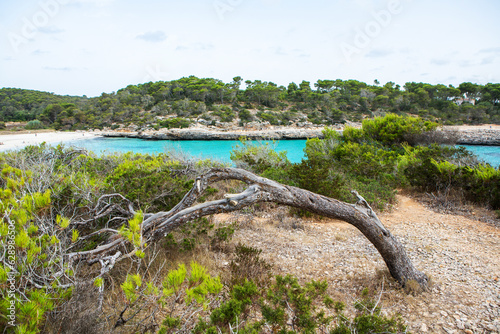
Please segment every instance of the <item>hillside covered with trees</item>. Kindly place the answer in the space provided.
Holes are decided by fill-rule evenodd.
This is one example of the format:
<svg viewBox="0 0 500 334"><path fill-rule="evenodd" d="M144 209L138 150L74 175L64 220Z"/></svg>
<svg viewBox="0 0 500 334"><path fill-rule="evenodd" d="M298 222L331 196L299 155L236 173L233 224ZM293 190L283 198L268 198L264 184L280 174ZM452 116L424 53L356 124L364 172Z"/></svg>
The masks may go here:
<svg viewBox="0 0 500 334"><path fill-rule="evenodd" d="M260 80L245 80L238 76L227 84L218 79L189 76L177 80L153 82L128 86L110 94L104 93L98 97L91 98L85 97L63 96L37 91L12 88L0 88L0 122L28 122L27 129L46 128L69 130L127 126L133 124L143 128L186 127L191 123L200 123L206 125L219 125L226 122L241 126L253 121L274 125L288 125L306 123L330 125L347 121L359 121L388 113L417 115L427 120L436 121L445 125L462 124L500 123L500 83L490 83L483 85L465 82L455 87L451 85L408 82L402 87L392 82L381 85L376 79L373 85L355 80L319 80L314 83L303 81L298 84L292 82L287 87Z"/></svg>

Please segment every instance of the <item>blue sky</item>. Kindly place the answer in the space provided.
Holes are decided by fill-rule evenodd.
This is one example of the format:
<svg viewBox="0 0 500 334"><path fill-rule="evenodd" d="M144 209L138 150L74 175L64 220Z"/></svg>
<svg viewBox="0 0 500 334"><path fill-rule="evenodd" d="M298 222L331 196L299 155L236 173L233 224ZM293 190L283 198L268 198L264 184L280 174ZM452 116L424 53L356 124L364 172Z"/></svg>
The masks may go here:
<svg viewBox="0 0 500 334"><path fill-rule="evenodd" d="M189 0L181 1L159 0L0 0L0 87L15 87L53 92L59 94L97 96L103 92L110 93L128 85L160 80L172 80L191 75L217 78L229 83L235 75L251 80L259 79L283 85L304 80L315 82L319 79L355 79L369 83L377 78L382 84L390 80L401 85L409 81L450 84L455 85L467 81L483 84L500 81L500 1L428 0L285 0Z"/></svg>

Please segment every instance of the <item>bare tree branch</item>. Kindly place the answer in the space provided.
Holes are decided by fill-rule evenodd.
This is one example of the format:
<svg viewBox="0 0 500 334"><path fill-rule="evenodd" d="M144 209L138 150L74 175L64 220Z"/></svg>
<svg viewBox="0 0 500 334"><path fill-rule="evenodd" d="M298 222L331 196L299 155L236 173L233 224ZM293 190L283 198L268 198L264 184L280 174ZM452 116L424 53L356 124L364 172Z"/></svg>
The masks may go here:
<svg viewBox="0 0 500 334"><path fill-rule="evenodd" d="M159 240L176 228L190 221L205 216L225 212L232 212L260 202L269 202L303 209L319 215L344 221L358 228L364 235L376 248L383 258L392 276L403 286L410 280L415 280L426 290L428 283L427 276L414 268L402 245L382 224L375 213L362 197L354 191L359 200L357 204L349 204L302 189L282 184L256 175L245 170L234 168L213 168L205 174L197 178L192 188L176 206L170 211L146 215L142 225L143 233L143 242L154 242ZM223 199L198 204L194 204L210 184L218 181L231 179L241 181L250 185L246 190L238 194L225 195ZM89 263L93 263L115 251L125 240L115 234L111 242L100 246L93 250L68 254L70 258L86 259Z"/></svg>

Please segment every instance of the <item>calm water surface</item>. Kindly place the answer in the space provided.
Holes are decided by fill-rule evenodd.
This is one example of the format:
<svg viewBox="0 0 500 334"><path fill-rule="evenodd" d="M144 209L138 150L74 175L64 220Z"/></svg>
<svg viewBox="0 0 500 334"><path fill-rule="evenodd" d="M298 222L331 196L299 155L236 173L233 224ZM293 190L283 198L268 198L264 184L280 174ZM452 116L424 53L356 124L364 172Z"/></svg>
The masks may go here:
<svg viewBox="0 0 500 334"><path fill-rule="evenodd" d="M225 162L231 162L230 157L230 152L237 145L241 145L240 141L223 141L219 140L209 141L203 141L191 140L181 141L161 140L155 141L130 138L94 138L96 139L81 140L68 142L65 144L74 146L81 147L99 154L106 152L110 153L115 152L126 152L131 151L137 153L160 153L175 150L188 154L194 157L215 159ZM254 144L267 143L277 151L287 151L287 157L292 162L300 162L304 156L305 140L282 140L277 142L267 141L250 141ZM500 166L500 146L479 146L463 145L469 150L476 154L481 159L496 167Z"/></svg>
<svg viewBox="0 0 500 334"><path fill-rule="evenodd" d="M198 158L209 158L226 162L231 162L230 157L230 153L232 149L241 144L239 141L223 140L185 140L181 141L163 140L146 140L131 138L95 138L95 139L71 141L65 144L84 148L98 154L105 153L120 152L151 153L161 153L174 150L182 152ZM287 151L287 157L292 162L300 162L303 157L306 140L283 140L275 142L269 141L248 141L255 145L266 143L277 151Z"/></svg>
<svg viewBox="0 0 500 334"><path fill-rule="evenodd" d="M460 145L466 147L470 151L477 155L480 159L486 162L495 167L500 167L500 146L490 146L468 145Z"/></svg>

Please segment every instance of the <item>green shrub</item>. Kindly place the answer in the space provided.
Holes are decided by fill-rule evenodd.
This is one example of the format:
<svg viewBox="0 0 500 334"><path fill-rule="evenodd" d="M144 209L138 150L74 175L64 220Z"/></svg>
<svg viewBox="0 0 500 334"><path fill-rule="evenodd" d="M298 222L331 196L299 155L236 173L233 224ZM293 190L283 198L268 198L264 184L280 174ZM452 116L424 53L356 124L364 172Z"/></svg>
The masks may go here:
<svg viewBox="0 0 500 334"><path fill-rule="evenodd" d="M343 305L336 305L335 309L337 313L337 326L331 330L329 334L346 334L357 333L361 334L384 333L400 334L407 333L407 330L403 319L399 316L395 316L388 318L381 315L381 309L373 299L367 297L367 289L362 291L364 296L362 300L358 300L355 304L356 314L352 320L345 316L342 311L343 309Z"/></svg>
<svg viewBox="0 0 500 334"><path fill-rule="evenodd" d="M408 141L408 137L414 135L437 129L438 124L428 121L426 121L419 117L401 116L394 114L389 114L384 117L379 117L369 120L364 120L362 123L362 130L365 135L366 136L376 141L386 144L396 144L406 142Z"/></svg>
<svg viewBox="0 0 500 334"><path fill-rule="evenodd" d="M272 328L273 332L288 332L291 326L294 333L314 333L318 327L325 327L331 322L332 318L325 316L325 311L318 307L318 303L321 303L323 307L330 306L333 301L327 297L326 292L328 285L326 281L312 281L302 286L299 284L297 278L290 275L282 276L275 276L275 283L268 288L266 294L266 298L260 302L261 312L266 323Z"/></svg>
<svg viewBox="0 0 500 334"><path fill-rule="evenodd" d="M188 179L182 171L184 167L180 162L171 160L165 155L152 156L137 154L120 163L105 179L108 191L120 193L128 199L134 202L139 206L148 205L148 210L155 211L168 210L177 204L191 187L193 181Z"/></svg>
<svg viewBox="0 0 500 334"><path fill-rule="evenodd" d="M346 200L350 198L347 179L345 174L340 171L336 171L332 166L318 161L304 160L299 164L295 164L291 167L289 172L291 179L295 181L298 187L323 195L341 200Z"/></svg>
<svg viewBox="0 0 500 334"><path fill-rule="evenodd" d="M272 125L280 125L281 123L281 121L279 115L273 112L265 111L258 111L257 114L257 118L258 116L261 120L269 122Z"/></svg>
<svg viewBox="0 0 500 334"><path fill-rule="evenodd" d="M221 122L232 122L236 116L236 115L233 110L232 110L228 107L225 106L218 110L215 111L211 113L216 116L219 116L221 120Z"/></svg>
<svg viewBox="0 0 500 334"><path fill-rule="evenodd" d="M26 124L25 129L30 130L40 129L44 129L45 127L41 121L37 120L34 120L30 121Z"/></svg>
<svg viewBox="0 0 500 334"><path fill-rule="evenodd" d="M171 129L172 128L188 128L191 123L190 119L180 118L176 117L176 118L167 119L163 121L159 122L159 126L163 128Z"/></svg>
<svg viewBox="0 0 500 334"><path fill-rule="evenodd" d="M457 191L462 193L466 199L479 204L487 204L493 209L500 209L500 170L487 165L477 163L469 164L472 155L463 148L455 148L433 145L429 147L406 148L406 155L399 157L399 168L409 185L425 191L436 192L448 192L452 190Z"/></svg>
<svg viewBox="0 0 500 334"><path fill-rule="evenodd" d="M343 131L342 134L342 139L347 142L353 142L357 143L361 142L365 140L365 134L363 130L363 129L351 127L352 126L346 126Z"/></svg>
<svg viewBox="0 0 500 334"><path fill-rule="evenodd" d="M341 165L344 171L348 171L353 174L375 179L376 179L385 174L396 176L396 169L397 153L391 150L385 148L381 148L368 144L360 144L352 142L348 142L339 146L331 152L331 157L340 165Z"/></svg>
<svg viewBox="0 0 500 334"><path fill-rule="evenodd" d="M303 160L300 164L295 164L290 170L291 179L300 187L323 195L345 201L350 201L354 199L349 191L356 190L375 208L382 210L387 204L395 202L395 193L394 189L400 182L397 167L398 156L397 152L374 142L369 143L361 141L361 129L347 128L347 137L341 137L334 130L328 129L324 130L325 139L312 139L307 141L305 151L307 160Z"/></svg>
<svg viewBox="0 0 500 334"><path fill-rule="evenodd" d="M197 320L194 316L207 309L211 302L217 299L223 287L218 276L214 277L208 273L206 268L195 262L191 262L189 272L184 264L180 264L176 270L171 270L161 283L161 288L156 285L154 281L147 281L139 274L129 274L121 287L125 301L125 307L116 321L115 328L127 323L127 326L139 325L150 317L152 308L155 315L160 305L168 314L164 319L158 333L169 333L183 326L193 327Z"/></svg>
<svg viewBox="0 0 500 334"><path fill-rule="evenodd" d="M270 168L285 168L291 165L287 157L286 151L276 152L269 143L254 145L244 139L240 139L241 145L234 147L230 154L230 158L237 167L247 169L259 174Z"/></svg>
<svg viewBox="0 0 500 334"><path fill-rule="evenodd" d="M266 287L259 287L251 281L247 280L232 286L228 297L220 306L212 310L209 320L200 319L194 329L193 333L259 333L266 329L274 333L329 333L342 334L361 333L365 334L376 333L391 333L398 334L406 333L406 328L402 319L398 316L389 318L381 315L380 309L373 300L366 297L354 304L357 312L353 319L348 318L343 312L345 305L340 302L335 302L327 293L328 285L326 281L311 281L303 285L299 284L296 277L289 275L284 276L276 275Z"/></svg>
<svg viewBox="0 0 500 334"><path fill-rule="evenodd" d="M253 121L254 118L253 117L250 111L246 109L244 109L239 112L239 116L241 123L247 123Z"/></svg>
<svg viewBox="0 0 500 334"><path fill-rule="evenodd" d="M0 265L0 311L3 316L0 319L0 327L5 329L10 328L14 333L14 326L20 333L37 333L44 322L46 313L65 302L71 295L72 290L66 286L74 277L74 273L69 263L63 260L63 250L72 243L71 238L72 230L69 226L70 220L60 216L52 217L50 213L51 205L51 193L49 189L43 193L28 191L32 182L32 174L4 164L0 177L0 212L7 213L3 215L0 221L0 251L5 258Z"/></svg>
<svg viewBox="0 0 500 334"><path fill-rule="evenodd" d="M251 281L245 280L242 285L235 285L231 287L230 298L223 302L220 306L212 311L210 315L210 323L200 322L195 328L194 333L207 333L212 332L217 333L217 329L221 329L225 332L229 330L229 326L238 328L238 323L244 322L247 318L249 311L249 309L259 296L260 292L257 286ZM260 323L251 327L261 328Z"/></svg>

